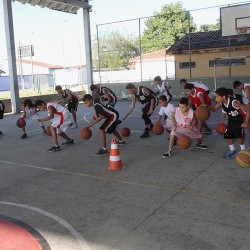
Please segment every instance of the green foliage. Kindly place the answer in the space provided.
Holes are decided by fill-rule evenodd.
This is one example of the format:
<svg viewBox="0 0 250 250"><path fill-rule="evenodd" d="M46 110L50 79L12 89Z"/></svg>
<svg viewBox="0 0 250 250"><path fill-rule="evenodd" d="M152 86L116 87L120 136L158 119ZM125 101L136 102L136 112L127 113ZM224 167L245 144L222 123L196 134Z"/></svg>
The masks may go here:
<svg viewBox="0 0 250 250"><path fill-rule="evenodd" d="M173 3L167 4L163 6L161 11L154 13L155 17L150 18L145 22L146 28L142 35L142 47L143 53L148 52L154 51L168 47L174 44L180 40L185 34L189 33L189 13L184 11L185 10L180 2L176 2L178 3ZM190 15L190 32L196 32L196 26L193 21Z"/></svg>
<svg viewBox="0 0 250 250"><path fill-rule="evenodd" d="M211 31L220 30L220 21L221 20L217 19L217 23L215 24L205 24L201 25L199 30L200 32Z"/></svg>
<svg viewBox="0 0 250 250"><path fill-rule="evenodd" d="M130 36L125 36L116 31L107 32L99 38L99 46L100 64L100 68L104 68L110 70L117 70L121 68L125 68L128 67L130 57L131 58L139 55L138 40ZM97 69L99 65L98 58L98 45L96 44L94 51L94 62Z"/></svg>

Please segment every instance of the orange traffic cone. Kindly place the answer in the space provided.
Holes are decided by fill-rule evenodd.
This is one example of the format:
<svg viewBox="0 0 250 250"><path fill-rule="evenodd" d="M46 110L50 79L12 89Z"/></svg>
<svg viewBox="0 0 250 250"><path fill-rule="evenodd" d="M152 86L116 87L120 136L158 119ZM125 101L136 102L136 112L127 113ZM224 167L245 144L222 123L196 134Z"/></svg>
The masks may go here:
<svg viewBox="0 0 250 250"><path fill-rule="evenodd" d="M110 158L108 168L108 170L113 171L120 171L125 167L122 164L121 160L120 159L120 155L117 142L115 138L112 139L110 154Z"/></svg>

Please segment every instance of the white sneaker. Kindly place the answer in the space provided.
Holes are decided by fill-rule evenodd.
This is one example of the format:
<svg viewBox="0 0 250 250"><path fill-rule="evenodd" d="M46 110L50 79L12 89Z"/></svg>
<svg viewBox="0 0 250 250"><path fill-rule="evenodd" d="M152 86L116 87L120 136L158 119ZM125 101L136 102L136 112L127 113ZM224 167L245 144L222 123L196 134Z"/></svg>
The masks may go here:
<svg viewBox="0 0 250 250"><path fill-rule="evenodd" d="M77 123L74 123L71 125L70 126L71 129L79 127L77 125Z"/></svg>

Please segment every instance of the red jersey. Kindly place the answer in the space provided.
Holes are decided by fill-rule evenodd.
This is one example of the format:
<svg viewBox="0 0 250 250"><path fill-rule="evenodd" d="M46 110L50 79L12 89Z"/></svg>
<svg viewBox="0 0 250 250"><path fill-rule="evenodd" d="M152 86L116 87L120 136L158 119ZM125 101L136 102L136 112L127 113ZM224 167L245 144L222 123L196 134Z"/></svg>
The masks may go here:
<svg viewBox="0 0 250 250"><path fill-rule="evenodd" d="M204 89L195 87L194 89L195 91L194 95L191 94L189 97L190 100L193 105L197 108L201 105L201 102L198 96L200 92L201 93L202 93L204 97L205 103L205 104L210 105L211 105L211 100L208 95L207 93Z"/></svg>

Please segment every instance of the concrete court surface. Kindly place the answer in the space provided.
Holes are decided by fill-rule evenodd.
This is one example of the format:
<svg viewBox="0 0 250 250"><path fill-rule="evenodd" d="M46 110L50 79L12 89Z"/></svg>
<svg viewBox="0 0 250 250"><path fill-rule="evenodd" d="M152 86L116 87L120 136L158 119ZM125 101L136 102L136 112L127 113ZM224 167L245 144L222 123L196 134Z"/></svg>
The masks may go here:
<svg viewBox="0 0 250 250"><path fill-rule="evenodd" d="M28 139L20 140L21 131L14 125L19 115L7 115L0 122L0 128L4 134L0 141L0 215L9 217L26 224L39 233L48 244L42 249L63 250L102 250L106 249L125 250L173 250L190 249L194 250L243 249L250 249L250 169L242 169L237 166L234 159L223 159L222 156L228 149L226 141L214 131L222 112L212 113L209 122L214 134L204 136L204 142L208 145L208 150L195 149L195 141L188 150L174 149L174 155L167 159L161 158L167 147L166 134L159 136L153 135L149 138L139 140L139 136L143 129L140 110L141 106L137 104L136 109L120 127L127 126L132 130L131 136L126 138L127 145L119 148L121 159L126 169L119 172L111 172L107 170L109 155L97 157L92 154L100 148L98 126L92 127L93 135L89 141L82 141L79 136L80 128L69 129L68 134L76 141L73 146L63 147L61 152L51 153L45 152L52 144L51 138L43 134L36 122L27 122ZM92 119L93 109L88 109L81 104L78 111L79 124L83 125ZM128 109L130 102L118 102L116 107L122 116ZM152 117L155 122L158 116L159 106ZM246 145L250 147L249 132L247 132ZM113 136L108 136L107 143L108 147ZM40 112L40 117L46 116L47 112ZM8 246L2 246L1 250L9 250Z"/></svg>

